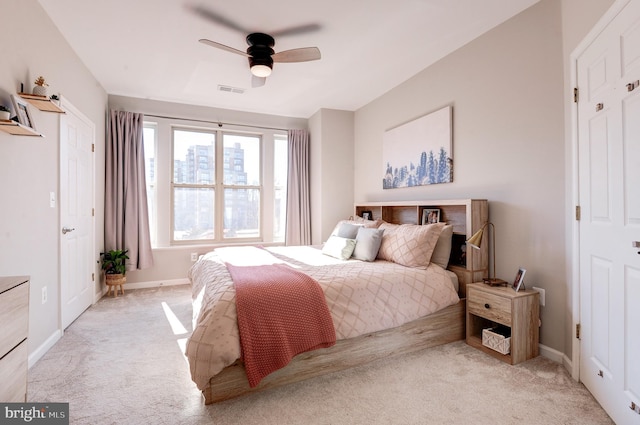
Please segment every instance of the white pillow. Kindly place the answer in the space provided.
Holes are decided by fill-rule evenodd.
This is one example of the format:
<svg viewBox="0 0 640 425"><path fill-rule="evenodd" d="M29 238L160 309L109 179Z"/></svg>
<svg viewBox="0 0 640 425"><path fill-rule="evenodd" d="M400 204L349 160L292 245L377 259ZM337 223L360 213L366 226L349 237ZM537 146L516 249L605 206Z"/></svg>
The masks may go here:
<svg viewBox="0 0 640 425"><path fill-rule="evenodd" d="M323 254L327 255L344 260L350 259L356 245L355 239L351 239L343 238L338 236L332 235L328 239L324 245L322 251Z"/></svg>
<svg viewBox="0 0 640 425"><path fill-rule="evenodd" d="M440 266L446 269L448 265L451 253L452 244L453 226L451 225L446 225L441 232L431 257L431 262Z"/></svg>
<svg viewBox="0 0 640 425"><path fill-rule="evenodd" d="M353 255L355 259L366 261L374 261L378 253L382 239L384 229L369 228L361 227L358 231L356 238L356 243Z"/></svg>

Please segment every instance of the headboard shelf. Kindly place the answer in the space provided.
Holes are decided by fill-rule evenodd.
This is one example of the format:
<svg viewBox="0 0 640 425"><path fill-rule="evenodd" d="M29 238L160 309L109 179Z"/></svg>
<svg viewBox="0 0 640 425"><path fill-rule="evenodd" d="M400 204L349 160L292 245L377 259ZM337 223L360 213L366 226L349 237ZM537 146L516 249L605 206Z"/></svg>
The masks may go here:
<svg viewBox="0 0 640 425"><path fill-rule="evenodd" d="M387 222L397 224L421 224L424 209L436 208L440 210L440 221L453 225L453 230L458 239L466 240L478 230L488 221L488 201L481 199L455 199L451 200L434 200L378 202L362 202L354 204L354 214L361 217L364 212L370 212L373 219L381 219ZM467 249L463 261L467 264L462 264L460 256L460 244L453 244L457 252L452 253L451 263L448 268L458 276L461 296L466 296L466 284L480 281L487 276L488 268L488 243L483 244L480 250L474 249Z"/></svg>

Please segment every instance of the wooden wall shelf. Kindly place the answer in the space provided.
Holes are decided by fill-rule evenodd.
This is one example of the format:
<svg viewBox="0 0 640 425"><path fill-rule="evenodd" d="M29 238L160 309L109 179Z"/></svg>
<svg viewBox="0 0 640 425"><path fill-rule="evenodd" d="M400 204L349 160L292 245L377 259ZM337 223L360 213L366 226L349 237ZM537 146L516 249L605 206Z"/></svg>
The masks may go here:
<svg viewBox="0 0 640 425"><path fill-rule="evenodd" d="M0 130L8 133L13 135L34 136L44 137L43 135L28 127L11 120L0 120Z"/></svg>
<svg viewBox="0 0 640 425"><path fill-rule="evenodd" d="M18 93L19 96L41 111L60 113L64 113L66 112L50 99L45 96L42 96L24 93Z"/></svg>

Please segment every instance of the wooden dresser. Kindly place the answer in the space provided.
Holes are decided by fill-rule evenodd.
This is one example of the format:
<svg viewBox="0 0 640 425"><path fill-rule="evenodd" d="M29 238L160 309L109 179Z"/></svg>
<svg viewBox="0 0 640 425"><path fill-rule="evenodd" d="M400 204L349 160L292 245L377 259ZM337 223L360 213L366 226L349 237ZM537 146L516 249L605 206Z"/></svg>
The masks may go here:
<svg viewBox="0 0 640 425"><path fill-rule="evenodd" d="M12 277L0 277L0 384L0 402L26 402L28 360L27 339L28 334L29 282L29 276L16 276Z"/></svg>

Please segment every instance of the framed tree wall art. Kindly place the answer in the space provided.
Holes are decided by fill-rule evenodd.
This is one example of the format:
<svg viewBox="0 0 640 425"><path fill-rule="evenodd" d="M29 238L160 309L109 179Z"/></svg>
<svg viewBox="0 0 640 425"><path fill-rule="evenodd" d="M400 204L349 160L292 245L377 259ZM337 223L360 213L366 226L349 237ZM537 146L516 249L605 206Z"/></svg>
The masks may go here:
<svg viewBox="0 0 640 425"><path fill-rule="evenodd" d="M448 106L441 109L386 131L383 137L383 189L390 189L453 182L452 157L452 107Z"/></svg>

